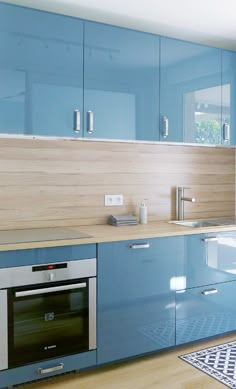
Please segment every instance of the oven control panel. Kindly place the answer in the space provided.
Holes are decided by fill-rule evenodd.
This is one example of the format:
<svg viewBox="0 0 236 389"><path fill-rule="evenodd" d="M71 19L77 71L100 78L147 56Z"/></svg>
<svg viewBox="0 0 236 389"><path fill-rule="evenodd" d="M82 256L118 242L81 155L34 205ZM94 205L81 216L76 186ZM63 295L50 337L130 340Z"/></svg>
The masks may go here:
<svg viewBox="0 0 236 389"><path fill-rule="evenodd" d="M52 263L36 265L5 268L0 269L0 289L14 287L18 286L52 282L57 281L71 280L75 279L91 277L96 277L97 272L96 267L96 257L87 259L64 262Z"/></svg>
<svg viewBox="0 0 236 389"><path fill-rule="evenodd" d="M64 269L68 267L68 264L66 263L57 263L55 264L41 265L37 266L33 266L32 269L33 272L40 271L48 271L58 269Z"/></svg>
<svg viewBox="0 0 236 389"><path fill-rule="evenodd" d="M66 263L56 263L54 264L41 265L33 266L32 268L32 272L46 272L45 275L45 279L50 282L56 281L57 280L57 276L58 269L66 269L68 268L68 264Z"/></svg>

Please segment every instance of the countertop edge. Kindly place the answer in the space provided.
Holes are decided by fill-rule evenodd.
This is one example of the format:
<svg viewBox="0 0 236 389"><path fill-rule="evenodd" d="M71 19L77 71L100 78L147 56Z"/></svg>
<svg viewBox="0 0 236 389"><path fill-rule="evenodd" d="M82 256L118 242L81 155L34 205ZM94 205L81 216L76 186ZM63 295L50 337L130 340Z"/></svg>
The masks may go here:
<svg viewBox="0 0 236 389"><path fill-rule="evenodd" d="M59 247L76 245L91 244L132 240L139 240L155 238L191 235L236 231L236 226L230 226L195 228L179 226L174 224L170 224L167 222L151 222L145 225L141 225L120 227L115 227L108 225L84 226L72 226L73 230L87 234L92 235L90 238L70 239L48 240L40 241L1 243L0 246L0 251L5 251L20 250L40 248ZM14 240L14 233L17 233L17 230L9 230L9 235Z"/></svg>

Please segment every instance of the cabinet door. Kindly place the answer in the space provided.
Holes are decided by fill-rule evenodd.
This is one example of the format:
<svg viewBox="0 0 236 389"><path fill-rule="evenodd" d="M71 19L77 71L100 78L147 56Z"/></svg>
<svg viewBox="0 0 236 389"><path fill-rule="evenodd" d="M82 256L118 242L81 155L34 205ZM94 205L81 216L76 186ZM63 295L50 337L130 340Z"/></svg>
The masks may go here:
<svg viewBox="0 0 236 389"><path fill-rule="evenodd" d="M236 100L236 53L232 51L222 50L222 111L223 133L224 144L236 144Z"/></svg>
<svg viewBox="0 0 236 389"><path fill-rule="evenodd" d="M230 232L192 235L185 237L185 254L180 259L177 264L177 276L176 289L178 290L224 282L236 280L236 234L235 230Z"/></svg>
<svg viewBox="0 0 236 389"><path fill-rule="evenodd" d="M159 37L149 34L91 22L85 22L85 54L84 75L85 137L104 138L152 140L158 140L158 124L159 106L158 102L159 88Z"/></svg>
<svg viewBox="0 0 236 389"><path fill-rule="evenodd" d="M221 108L221 50L193 43L162 37L161 40L160 97L160 140L213 144L220 144L222 137ZM165 117L168 121L168 131L169 135L165 137Z"/></svg>
<svg viewBox="0 0 236 389"><path fill-rule="evenodd" d="M175 261L182 252L181 237L151 239L139 241L98 244L98 363L103 363L128 357L175 345Z"/></svg>
<svg viewBox="0 0 236 389"><path fill-rule="evenodd" d="M80 110L82 118L83 100L83 23L78 19L11 5L0 4L0 23L1 27L0 44L1 55L0 62L0 132L5 133L42 135L61 136L74 136L74 110Z"/></svg>
<svg viewBox="0 0 236 389"><path fill-rule="evenodd" d="M206 338L227 332L236 330L236 307L235 305L236 281L213 285L210 287L204 287L188 289L176 293L176 343L177 345L200 339Z"/></svg>

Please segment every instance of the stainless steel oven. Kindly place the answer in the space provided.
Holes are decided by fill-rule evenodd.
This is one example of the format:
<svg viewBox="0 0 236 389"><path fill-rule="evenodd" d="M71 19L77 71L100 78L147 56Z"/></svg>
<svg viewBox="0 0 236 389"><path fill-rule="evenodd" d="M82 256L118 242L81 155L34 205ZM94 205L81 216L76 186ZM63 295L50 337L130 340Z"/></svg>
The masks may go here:
<svg viewBox="0 0 236 389"><path fill-rule="evenodd" d="M11 368L34 362L87 351L96 349L96 258L80 260L0 269L0 370Z"/></svg>

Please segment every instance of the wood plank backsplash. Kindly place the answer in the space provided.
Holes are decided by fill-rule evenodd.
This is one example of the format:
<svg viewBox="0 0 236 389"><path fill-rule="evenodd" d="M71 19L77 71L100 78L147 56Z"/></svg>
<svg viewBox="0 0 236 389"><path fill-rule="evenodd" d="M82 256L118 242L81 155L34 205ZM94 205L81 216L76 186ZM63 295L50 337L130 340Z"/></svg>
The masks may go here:
<svg viewBox="0 0 236 389"><path fill-rule="evenodd" d="M235 150L230 148L198 147L183 145L171 145L73 140L5 139L0 139L0 229L101 224L106 223L109 214L123 214L131 212L137 214L139 204L143 198L147 198L148 214L149 220L166 220L175 219L175 188L179 185L192 187L185 194L196 198L196 203L186 203L185 212L186 218L199 218L235 215ZM124 194L124 207L104 207L104 194Z"/></svg>

